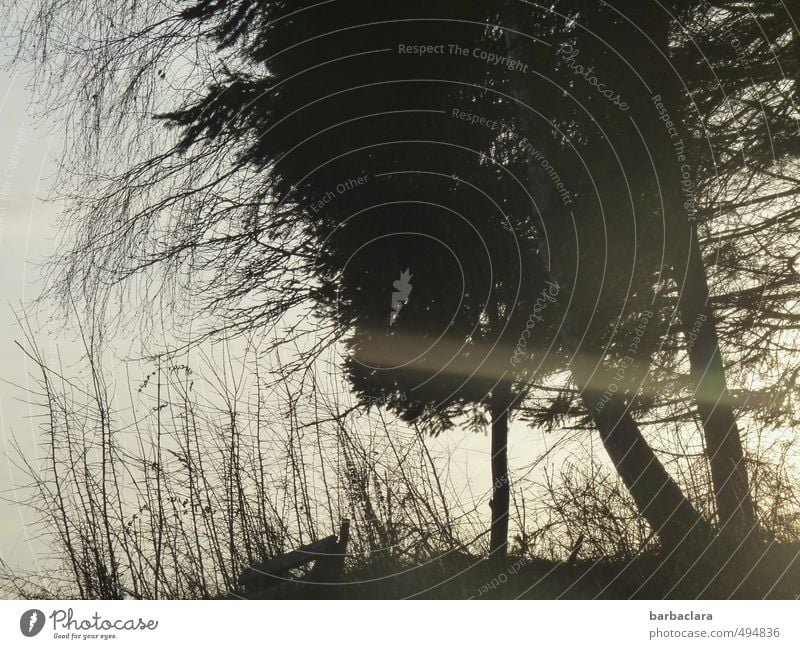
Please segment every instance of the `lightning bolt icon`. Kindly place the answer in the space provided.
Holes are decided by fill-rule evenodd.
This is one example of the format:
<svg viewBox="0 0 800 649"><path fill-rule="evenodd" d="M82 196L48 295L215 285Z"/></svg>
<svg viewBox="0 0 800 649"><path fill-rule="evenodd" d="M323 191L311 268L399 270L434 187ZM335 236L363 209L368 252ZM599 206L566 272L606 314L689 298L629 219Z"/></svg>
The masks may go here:
<svg viewBox="0 0 800 649"><path fill-rule="evenodd" d="M30 616L29 621L29 631L33 631L32 630L38 619L38 617L37 612L33 611Z"/></svg>

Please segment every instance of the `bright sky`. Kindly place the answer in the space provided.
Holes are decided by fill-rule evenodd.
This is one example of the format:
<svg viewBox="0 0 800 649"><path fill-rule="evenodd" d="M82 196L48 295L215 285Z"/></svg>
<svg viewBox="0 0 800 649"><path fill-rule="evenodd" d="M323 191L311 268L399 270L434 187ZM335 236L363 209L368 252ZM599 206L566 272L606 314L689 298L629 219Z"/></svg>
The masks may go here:
<svg viewBox="0 0 800 649"><path fill-rule="evenodd" d="M10 461L14 454L10 446L12 435L28 458L36 458L35 434L37 425L30 420L28 406L23 402L24 391L13 386L25 386L30 368L15 341L21 336L13 315L22 301L29 301L38 291L40 275L38 265L53 249L53 228L58 211L56 206L39 199L49 192L55 168L53 159L60 149L59 140L36 124L28 110L30 97L24 76L0 70L0 220L0 323L3 333L0 337L0 424L3 456L0 460L0 492L4 498L0 503L0 559L11 565L30 565L36 554L36 544L30 542L26 521L30 513L5 499L15 500L14 484L23 478Z"/></svg>
<svg viewBox="0 0 800 649"><path fill-rule="evenodd" d="M12 447L12 439L32 464L37 465L37 439L41 439L38 422L31 418L32 412L25 400L27 386L36 387L27 379L32 367L15 343L21 334L13 312L24 302L28 303L38 295L42 280L39 266L54 250L55 228L59 207L45 199L52 190L57 158L62 147L58 125L38 123L30 111L31 94L24 75L0 71L0 262L4 280L0 285L0 322L5 334L0 337L0 453L0 491L6 500L0 500L0 559L12 568L36 568L37 560L48 551L35 537L31 512L13 501L26 497L26 492L14 488L26 484L27 478L14 465L16 453ZM430 442L431 451L437 456L450 459L446 464L459 496L468 502L473 496L481 501L477 505L489 524L488 498L483 498L491 485L488 462L490 443L487 435L455 429ZM527 465L554 440L517 422L512 426L509 443L509 457L512 473ZM70 342L42 337L38 339L40 347L47 348L57 342L63 352Z"/></svg>
<svg viewBox="0 0 800 649"><path fill-rule="evenodd" d="M12 568L31 569L46 549L35 537L36 531L31 526L31 512L14 501L24 498L27 492L18 488L29 481L16 466L15 451L11 442L17 443L25 456L35 467L37 458L37 439L41 439L37 421L30 414L41 414L26 403L26 389L36 385L29 381L30 364L15 342L22 336L14 312L37 296L41 287L42 274L39 265L53 252L58 206L45 200L52 188L56 166L55 161L61 150L60 130L52 125L38 122L31 113L31 96L25 75L0 71L0 249L0 267L4 281L0 285L0 321L3 331L0 341L0 448L0 492L4 497L0 502L0 560ZM450 469L466 490L479 493L489 488L488 462L489 440L485 435L454 431L432 442L430 446L451 458ZM510 446L510 458L530 461L531 431L520 430L515 440L527 448L516 454L513 442ZM46 347L55 342L63 349L65 341L39 338L39 344Z"/></svg>

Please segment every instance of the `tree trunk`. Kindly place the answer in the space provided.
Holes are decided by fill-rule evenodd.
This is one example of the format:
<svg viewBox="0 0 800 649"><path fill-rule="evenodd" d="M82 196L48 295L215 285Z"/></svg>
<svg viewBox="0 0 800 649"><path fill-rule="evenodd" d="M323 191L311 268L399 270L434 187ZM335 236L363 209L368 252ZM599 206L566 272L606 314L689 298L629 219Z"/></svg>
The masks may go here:
<svg viewBox="0 0 800 649"><path fill-rule="evenodd" d="M663 125L654 115L650 122L648 139L656 154L663 152L662 176L665 180L662 189L664 220L668 227L668 251L671 277L679 293L678 302L682 330L686 341L696 407L701 421L711 473L720 525L725 534L737 542L746 538L758 527L750 492L741 439L726 382L725 369L719 345L715 318L709 302L708 280L700 249L695 214L692 208L696 168L691 159L692 146L682 122L682 96L685 91L668 60L670 21L668 14L637 5L626 12L651 36L663 54L654 53L650 66L652 79L657 81L663 103L673 120L678 137L670 137ZM678 158L676 145L680 147L683 158Z"/></svg>
<svg viewBox="0 0 800 649"><path fill-rule="evenodd" d="M750 492L741 439L727 387L724 366L719 346L714 315L710 307L706 274L703 269L695 225L691 224L691 235L686 266L674 265L674 276L679 292L679 307L683 331L686 339L696 406L703 427L706 450L709 460L720 525L724 531L738 540L746 538L757 528L757 522Z"/></svg>
<svg viewBox="0 0 800 649"><path fill-rule="evenodd" d="M572 376L588 412L598 429L604 446L635 502L639 511L659 537L666 548L673 549L686 542L698 541L704 544L711 538L711 530L706 522L685 496L658 459L620 399L613 397L599 410L598 404L610 382L594 381L590 387L591 368L576 361L571 368ZM531 11L522 4L511 2L507 6L504 24L515 31L506 31L505 37L508 55L512 59L525 61L536 60L530 40L518 34L526 33L525 12ZM540 168L530 160L529 165L529 183L534 190L537 203L546 214L554 204L551 187L546 180L542 181ZM522 81L515 86L515 98L521 103L520 112L521 123L525 125L529 118L526 106L536 106L536 100ZM573 333L569 322L565 321L559 332L565 348L571 351L580 349L579 337ZM549 275L547 260L542 260L540 272ZM542 152L546 149L545 143L536 142Z"/></svg>
<svg viewBox="0 0 800 649"><path fill-rule="evenodd" d="M666 470L645 439L641 431L620 398L608 395L607 388L613 381L604 382L595 378L589 381L590 371L588 367L583 368L576 362L572 369L572 377L581 394L584 405L598 429L605 449L634 500L640 513L659 537L664 547L669 551L681 546L686 547L690 543L703 547L713 536L708 524L684 495L679 487Z"/></svg>
<svg viewBox="0 0 800 649"><path fill-rule="evenodd" d="M491 513L490 544L490 556L492 563L501 564L505 563L507 556L510 495L510 487L508 469L507 447L510 400L502 395L493 394L490 402L491 426L491 460L492 498L490 502Z"/></svg>

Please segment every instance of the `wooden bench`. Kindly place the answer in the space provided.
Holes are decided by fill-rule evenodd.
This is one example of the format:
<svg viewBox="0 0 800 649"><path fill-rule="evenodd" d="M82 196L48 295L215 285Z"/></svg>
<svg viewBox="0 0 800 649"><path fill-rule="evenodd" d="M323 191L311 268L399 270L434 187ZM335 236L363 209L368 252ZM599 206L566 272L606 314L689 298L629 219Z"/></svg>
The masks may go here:
<svg viewBox="0 0 800 649"><path fill-rule="evenodd" d="M339 535L332 535L305 545L300 548L246 568L239 577L239 585L245 595L257 594L272 598L298 598L311 591L317 584L335 582L341 575L343 569L349 535L350 520L344 519L341 524ZM302 579L294 579L287 575L289 571L303 566L312 562L315 564Z"/></svg>

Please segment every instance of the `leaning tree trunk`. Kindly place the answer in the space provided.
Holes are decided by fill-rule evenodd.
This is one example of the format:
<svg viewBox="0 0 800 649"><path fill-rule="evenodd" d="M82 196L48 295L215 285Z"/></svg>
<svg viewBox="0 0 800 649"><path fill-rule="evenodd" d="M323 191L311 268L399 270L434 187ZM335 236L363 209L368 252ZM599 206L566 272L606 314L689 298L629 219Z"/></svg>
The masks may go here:
<svg viewBox="0 0 800 649"><path fill-rule="evenodd" d="M628 7L628 12L647 32L660 49L650 60L651 79L657 80L662 104L672 118L678 137L668 132L661 120L655 118L654 106L647 107L653 117L648 128L649 144L661 159L662 193L667 228L670 275L678 291L678 306L682 330L686 343L696 407L702 427L720 525L724 534L736 542L745 539L758 528L749 486L742 443L726 381L726 374L719 343L716 323L709 299L708 277L702 259L696 222L695 174L697 167L691 160L692 146L681 120L684 89L668 58L670 20L668 14L638 7Z"/></svg>
<svg viewBox="0 0 800 649"><path fill-rule="evenodd" d="M673 266L679 293L679 307L682 327L687 343L695 402L703 429L720 523L723 529L738 540L746 538L757 526L753 503L751 498L741 439L726 382L725 370L719 345L714 315L710 307L706 275L702 264L695 226L691 224L690 241L684 266L677 264Z"/></svg>
<svg viewBox="0 0 800 649"><path fill-rule="evenodd" d="M491 462L492 496L490 503L491 514L490 543L490 558L493 563L502 564L506 561L507 555L510 499L510 488L507 448L510 407L510 393L507 388L500 387L491 395L489 408L491 417Z"/></svg>
<svg viewBox="0 0 800 649"><path fill-rule="evenodd" d="M685 496L678 485L669 474L645 439L622 399L613 396L609 399L603 388L613 381L602 381L600 372L590 368L588 355L583 362L576 361L572 367L572 376L587 410L598 429L605 449L635 502L638 510L661 540L662 544L668 551L694 543L699 550L711 539L712 533L708 524Z"/></svg>
<svg viewBox="0 0 800 649"><path fill-rule="evenodd" d="M604 392L602 380L592 379L592 370L576 362L569 370L590 416L599 430L604 447L635 502L640 513L657 534L666 548L671 549L697 542L704 544L712 537L710 528L663 466L645 439L622 400L613 396L600 410L597 406ZM532 49L531 40L521 35L526 33L525 11L531 11L523 3L509 2L504 13L505 36L507 55L513 60L536 61L536 56ZM540 168L530 160L528 182L534 190L537 202L547 215L555 204L547 177L543 179ZM530 109L536 106L536 100L520 76L515 76L514 94L517 101L521 124L528 126ZM580 338L573 332L568 318L558 332L564 346L570 353L580 349ZM548 276L547 260L541 260L541 272ZM543 152L546 148L543 143L537 143Z"/></svg>

